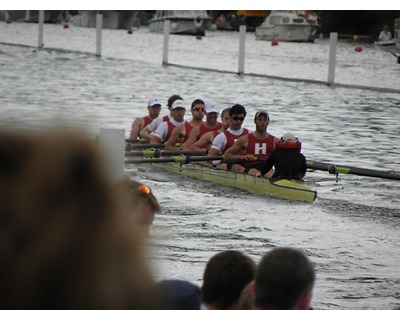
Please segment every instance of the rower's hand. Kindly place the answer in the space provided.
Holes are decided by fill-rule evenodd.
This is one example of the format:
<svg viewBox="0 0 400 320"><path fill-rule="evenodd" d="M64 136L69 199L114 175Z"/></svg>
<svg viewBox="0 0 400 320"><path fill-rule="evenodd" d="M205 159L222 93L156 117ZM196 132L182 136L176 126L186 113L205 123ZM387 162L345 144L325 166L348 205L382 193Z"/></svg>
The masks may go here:
<svg viewBox="0 0 400 320"><path fill-rule="evenodd" d="M242 155L241 157L241 161L256 161L257 159L258 158L251 154L245 154L247 155Z"/></svg>

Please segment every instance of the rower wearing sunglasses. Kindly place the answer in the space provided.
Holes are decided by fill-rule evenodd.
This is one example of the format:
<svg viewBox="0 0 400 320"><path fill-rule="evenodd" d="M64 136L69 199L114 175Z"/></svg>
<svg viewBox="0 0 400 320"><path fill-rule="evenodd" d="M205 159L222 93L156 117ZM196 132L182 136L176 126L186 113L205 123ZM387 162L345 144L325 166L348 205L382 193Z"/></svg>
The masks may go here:
<svg viewBox="0 0 400 320"><path fill-rule="evenodd" d="M230 127L216 136L210 149L208 155L210 156L223 155L235 142L240 137L248 134L249 130L241 127L247 114L245 107L239 104L236 104L231 107L229 112L230 118ZM225 169L230 169L230 165L223 164L219 161L213 161L213 165L217 166L218 168Z"/></svg>
<svg viewBox="0 0 400 320"><path fill-rule="evenodd" d="M255 113L254 122L256 127L255 131L247 135L240 137L229 150L226 151L225 156L225 162L229 163L232 171L236 172L253 174L258 176L268 158L276 147L276 143L280 142L278 138L267 132L267 129L270 122L270 118L268 112L265 110L260 110Z"/></svg>

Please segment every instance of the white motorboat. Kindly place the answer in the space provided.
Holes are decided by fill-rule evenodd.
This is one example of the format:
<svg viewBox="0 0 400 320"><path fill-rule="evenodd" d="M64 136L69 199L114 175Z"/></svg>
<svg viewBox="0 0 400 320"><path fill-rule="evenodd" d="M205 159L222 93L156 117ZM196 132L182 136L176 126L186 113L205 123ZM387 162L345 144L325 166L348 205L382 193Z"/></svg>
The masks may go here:
<svg viewBox="0 0 400 320"><path fill-rule="evenodd" d="M396 57L396 62L399 63L400 63L400 39L393 39L392 41L380 42L376 42L376 44L377 46L385 51L390 53Z"/></svg>
<svg viewBox="0 0 400 320"><path fill-rule="evenodd" d="M307 11L271 11L271 13L267 16L262 24L256 28L255 32L256 40L275 40L287 42L313 42L318 36L320 28L321 27L319 21L318 16L312 13L308 13Z"/></svg>
<svg viewBox="0 0 400 320"><path fill-rule="evenodd" d="M164 27L164 21L169 20L171 21L170 28L170 33L173 34L200 35L204 36L206 30L209 30L211 21L211 17L207 13L205 10L158 10L153 18L149 20L149 31L157 33L163 33Z"/></svg>

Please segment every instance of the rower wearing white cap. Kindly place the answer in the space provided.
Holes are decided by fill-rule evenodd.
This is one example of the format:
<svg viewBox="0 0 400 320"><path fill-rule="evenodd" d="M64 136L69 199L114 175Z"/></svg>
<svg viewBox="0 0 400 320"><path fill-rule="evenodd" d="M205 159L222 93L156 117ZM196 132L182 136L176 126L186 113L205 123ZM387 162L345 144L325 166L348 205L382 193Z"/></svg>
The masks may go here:
<svg viewBox="0 0 400 320"><path fill-rule="evenodd" d="M274 150L261 171L261 175L267 178L271 178L271 173L267 173L274 167L275 171L272 176L273 178L278 177L296 179L300 179L304 177L306 173L307 167L306 158L301 152L301 142L291 133L289 132L284 134L280 140L276 145L276 149Z"/></svg>
<svg viewBox="0 0 400 320"><path fill-rule="evenodd" d="M236 172L247 173L255 175L259 175L262 168L263 168L265 161L271 154L275 148L276 143L280 140L266 131L270 122L270 118L268 112L265 110L260 110L255 113L254 122L256 126L256 130L250 134L240 137L231 148L225 152L225 162L231 163L231 170Z"/></svg>
<svg viewBox="0 0 400 320"><path fill-rule="evenodd" d="M171 107L171 112L172 120L162 122L157 128L154 132L150 141L150 144L155 144L162 143L168 140L174 128L179 125L184 123L184 117L186 109L185 105L183 100L179 99L175 100Z"/></svg>
<svg viewBox="0 0 400 320"><path fill-rule="evenodd" d="M144 139L148 142L151 140L153 132L154 132L161 123L165 121L170 122L172 119L172 112L171 108L174 101L179 99L183 100L181 96L176 94L170 96L167 102L167 106L169 110L169 114L162 116L164 117L159 117L155 119L149 124L143 128L140 132L140 137Z"/></svg>
<svg viewBox="0 0 400 320"><path fill-rule="evenodd" d="M131 126L130 139L135 139L139 138L139 134L141 130L149 124L155 119L158 118L161 110L161 106L162 106L159 99L155 97L150 99L149 99L147 108L148 110L148 115L147 115L143 117L136 117Z"/></svg>
<svg viewBox="0 0 400 320"><path fill-rule="evenodd" d="M198 126L192 129L187 140L182 147L184 150L188 149L202 136L208 132L222 129L222 123L218 121L219 108L217 102L205 102L206 121Z"/></svg>
<svg viewBox="0 0 400 320"><path fill-rule="evenodd" d="M205 104L203 100L199 99L195 99L191 105L191 109L192 119L189 121L185 121L184 124L175 127L172 132L169 139L165 142L165 149L170 150L184 150L183 146L187 141L192 130L198 127L203 124L203 120L205 112Z"/></svg>

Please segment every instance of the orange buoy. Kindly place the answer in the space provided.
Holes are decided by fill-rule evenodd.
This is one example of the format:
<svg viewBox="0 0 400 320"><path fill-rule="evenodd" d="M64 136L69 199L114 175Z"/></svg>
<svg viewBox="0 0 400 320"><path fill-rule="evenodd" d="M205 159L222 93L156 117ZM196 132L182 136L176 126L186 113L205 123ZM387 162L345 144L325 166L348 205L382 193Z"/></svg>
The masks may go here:
<svg viewBox="0 0 400 320"><path fill-rule="evenodd" d="M133 31L130 27L127 31L128 34L132 34L133 32Z"/></svg>
<svg viewBox="0 0 400 320"><path fill-rule="evenodd" d="M358 35L354 35L353 38L354 41L358 41L359 40L359 36Z"/></svg>
<svg viewBox="0 0 400 320"><path fill-rule="evenodd" d="M63 28L65 29L69 28L69 24L68 23L64 23Z"/></svg>
<svg viewBox="0 0 400 320"><path fill-rule="evenodd" d="M201 40L202 38L201 34L197 34L196 37L197 40Z"/></svg>
<svg viewBox="0 0 400 320"><path fill-rule="evenodd" d="M9 18L6 19L6 24L11 24L12 20Z"/></svg>
<svg viewBox="0 0 400 320"><path fill-rule="evenodd" d="M355 48L356 53L357 52L361 52L363 49L361 45L357 45Z"/></svg>
<svg viewBox="0 0 400 320"><path fill-rule="evenodd" d="M271 45L273 46L278 45L278 40L274 39L271 40Z"/></svg>

